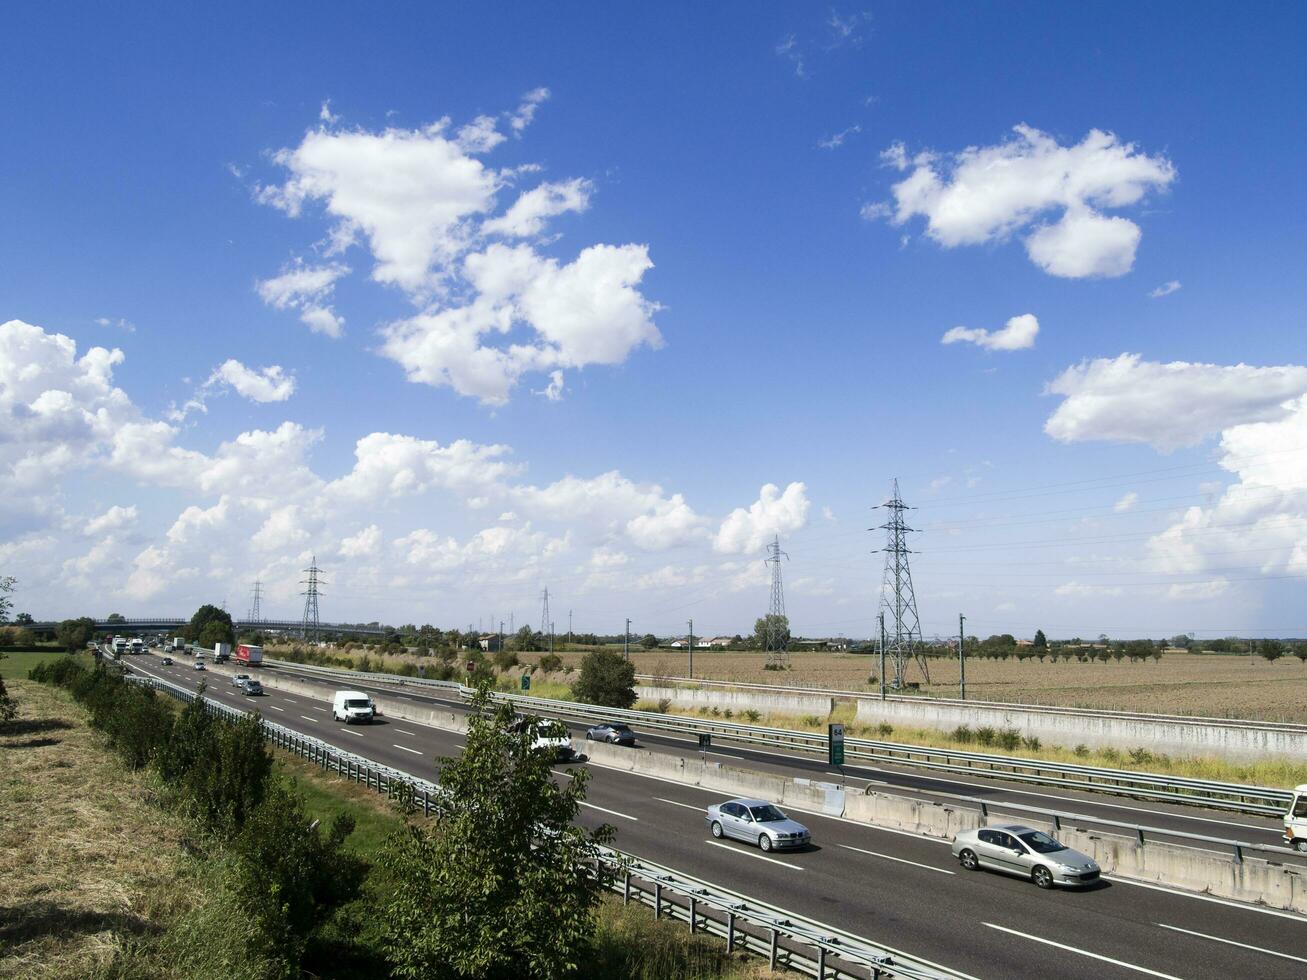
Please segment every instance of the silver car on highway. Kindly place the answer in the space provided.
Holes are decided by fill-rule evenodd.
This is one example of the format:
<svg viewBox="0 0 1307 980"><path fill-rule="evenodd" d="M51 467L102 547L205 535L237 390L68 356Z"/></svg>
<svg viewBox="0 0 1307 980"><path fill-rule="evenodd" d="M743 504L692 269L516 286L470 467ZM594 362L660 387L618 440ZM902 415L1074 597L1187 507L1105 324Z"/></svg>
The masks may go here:
<svg viewBox="0 0 1307 980"><path fill-rule="evenodd" d="M766 801L753 799L736 799L712 805L707 808L706 818L713 837L719 839L726 837L756 844L763 850L803 848L809 845L811 838L808 829L803 825L789 818L776 806Z"/></svg>
<svg viewBox="0 0 1307 980"><path fill-rule="evenodd" d="M1079 887L1094 883L1100 878L1101 868L1093 859L1082 853L1067 847L1047 834L1024 825L997 825L959 833L953 840L952 853L966 870L990 869L1032 880L1040 888L1048 889L1056 886Z"/></svg>

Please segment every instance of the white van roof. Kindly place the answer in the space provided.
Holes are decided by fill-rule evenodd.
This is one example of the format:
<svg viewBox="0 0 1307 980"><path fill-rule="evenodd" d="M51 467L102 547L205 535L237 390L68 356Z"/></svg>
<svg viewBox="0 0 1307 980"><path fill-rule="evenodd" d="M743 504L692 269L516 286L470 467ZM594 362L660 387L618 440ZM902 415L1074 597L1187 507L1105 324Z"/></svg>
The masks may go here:
<svg viewBox="0 0 1307 980"><path fill-rule="evenodd" d="M351 698L370 699L370 696L364 692L345 690L335 691L335 698Z"/></svg>

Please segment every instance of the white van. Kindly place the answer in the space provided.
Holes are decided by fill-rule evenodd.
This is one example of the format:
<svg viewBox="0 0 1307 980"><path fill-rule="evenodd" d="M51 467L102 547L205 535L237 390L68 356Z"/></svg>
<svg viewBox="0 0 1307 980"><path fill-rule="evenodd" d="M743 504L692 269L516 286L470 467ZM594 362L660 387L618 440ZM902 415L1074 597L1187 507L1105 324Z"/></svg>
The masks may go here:
<svg viewBox="0 0 1307 980"><path fill-rule="evenodd" d="M376 715L376 708L368 694L356 691L336 691L333 700L333 718L337 721L342 721L348 724L355 721L371 723Z"/></svg>
<svg viewBox="0 0 1307 980"><path fill-rule="evenodd" d="M1297 785L1294 791L1294 798L1284 818L1285 833L1284 840L1288 846L1302 852L1307 852L1307 784Z"/></svg>

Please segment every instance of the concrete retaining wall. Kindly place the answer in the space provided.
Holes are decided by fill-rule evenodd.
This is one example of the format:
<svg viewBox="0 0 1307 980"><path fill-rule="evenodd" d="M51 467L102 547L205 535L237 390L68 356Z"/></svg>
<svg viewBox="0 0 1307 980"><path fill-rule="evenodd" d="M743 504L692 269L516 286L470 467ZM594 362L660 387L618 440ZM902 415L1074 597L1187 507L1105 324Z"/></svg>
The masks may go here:
<svg viewBox="0 0 1307 980"><path fill-rule="evenodd" d="M684 758L603 744L577 742L577 750L587 752L593 762L634 773L655 776L719 791L725 796L756 797L792 807L948 841L960 832L991 824L1020 823L1044 830L1095 859L1106 873L1224 898L1307 914L1307 870L1248 855L1238 864L1231 855L1165 842L1150 841L1141 845L1137 840L1064 824L1060 830L1025 813L1001 814L1001 804L991 804L987 818L977 810L879 792L847 793L839 785L731 767L691 757Z"/></svg>
<svg viewBox="0 0 1307 980"><path fill-rule="evenodd" d="M634 690L640 699L655 702L666 698L679 707L711 707L728 708L736 712L752 709L762 712L779 712L796 715L818 715L824 720L832 710L833 702L830 697L783 694L768 694L764 692L671 687L637 686Z"/></svg>
<svg viewBox="0 0 1307 980"><path fill-rule="evenodd" d="M861 724L889 724L949 731L959 726L1018 729L1024 737L1039 737L1042 742L1070 747L1082 744L1095 748L1129 749L1143 746L1152 751L1184 756L1213 755L1231 759L1263 760L1270 756L1307 757L1307 733L1227 726L1211 722L1193 723L1044 712L1027 707L1014 708L933 703L926 699L916 702L858 699L856 721Z"/></svg>

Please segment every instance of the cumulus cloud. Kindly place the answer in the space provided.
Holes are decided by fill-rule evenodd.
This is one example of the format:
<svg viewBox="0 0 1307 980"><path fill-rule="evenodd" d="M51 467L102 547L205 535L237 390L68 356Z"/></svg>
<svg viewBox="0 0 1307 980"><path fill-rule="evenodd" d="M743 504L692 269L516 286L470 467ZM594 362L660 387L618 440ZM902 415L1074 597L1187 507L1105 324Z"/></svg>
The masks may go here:
<svg viewBox="0 0 1307 980"><path fill-rule="evenodd" d="M282 269L278 276L258 282L257 289L264 302L277 310L297 310L301 319L312 331L336 338L342 335L344 320L335 313L330 304L335 283L350 271L348 267L337 263L315 266L306 265L298 261Z"/></svg>
<svg viewBox="0 0 1307 980"><path fill-rule="evenodd" d="M1096 440L1148 444L1164 452L1197 444L1209 436L1238 424L1282 419L1290 412L1286 403L1307 391L1307 366L1257 367L1241 364L1231 366L1177 361L1166 363L1145 361L1138 354L1123 354L1113 359L1094 359L1069 368L1046 386L1046 392L1065 397L1043 426L1047 434L1061 442Z"/></svg>
<svg viewBox="0 0 1307 980"><path fill-rule="evenodd" d="M1171 280L1152 290L1148 294L1150 298L1159 298L1164 297L1178 291L1182 288L1179 280Z"/></svg>
<svg viewBox="0 0 1307 980"><path fill-rule="evenodd" d="M369 557L377 554L380 548L382 536L381 530L376 524L372 524L353 535L346 537L341 541L339 551L342 556L350 558Z"/></svg>
<svg viewBox="0 0 1307 980"><path fill-rule="evenodd" d="M788 533L806 525L810 503L806 496L806 485L801 482L791 482L782 493L775 484L766 484L760 489L759 499L747 508L737 508L722 522L714 539L714 548L717 552L740 554L760 551L774 535Z"/></svg>
<svg viewBox="0 0 1307 980"><path fill-rule="evenodd" d="M210 379L210 383L228 385L243 397L258 403L280 402L288 400L296 389L295 378L285 374L280 366L274 365L258 370L249 368L235 359L229 359L216 369Z"/></svg>
<svg viewBox="0 0 1307 980"><path fill-rule="evenodd" d="M1050 275L1072 278L1123 276L1132 267L1141 232L1131 220L1102 213L1138 203L1148 192L1166 190L1176 178L1175 167L1163 156L1151 156L1111 134L1094 129L1078 144L1063 147L1052 136L1023 124L1014 127L1015 137L997 145L967 148L952 157L923 152L911 156L903 144L894 144L882 154L882 161L907 175L892 187L893 206L862 211L870 219L887 213L893 225L903 225L918 215L926 219L926 235L945 248L999 242L1024 232L1028 257Z"/></svg>
<svg viewBox="0 0 1307 980"><path fill-rule="evenodd" d="M493 405L503 404L523 374L622 362L636 347L662 344L653 317L660 307L640 294L641 281L652 265L646 244L590 244L568 261L538 253L539 240L554 217L587 211L595 187L582 177L542 182L524 190L500 213L499 192L540 168L532 164L496 171L480 159L505 140L494 116L480 116L453 133L448 118L417 129L345 130L328 121L273 157L288 174L283 183L260 187L257 199L298 218L309 205L320 206L329 221L330 255L364 243L373 257L372 279L401 289L418 310L382 327L379 353L399 363L410 381L444 387ZM312 266L296 263L258 286L264 300L278 309L296 309L310 328L339 336L341 321L330 306L331 290L348 268L337 263ZM549 93L537 88L508 117L509 130L519 136ZM545 391L562 393L557 379Z"/></svg>
<svg viewBox="0 0 1307 980"><path fill-rule="evenodd" d="M961 342L972 343L988 350L1007 351L1033 348L1039 329L1038 319L1032 314L1023 314L1009 319L1003 328L993 331L982 328L953 327L945 333L941 339L941 343L946 344Z"/></svg>
<svg viewBox="0 0 1307 980"><path fill-rule="evenodd" d="M137 508L133 505L125 506L114 505L102 514L89 520L83 528L83 533L88 536L95 536L127 527L135 523L138 517Z"/></svg>

